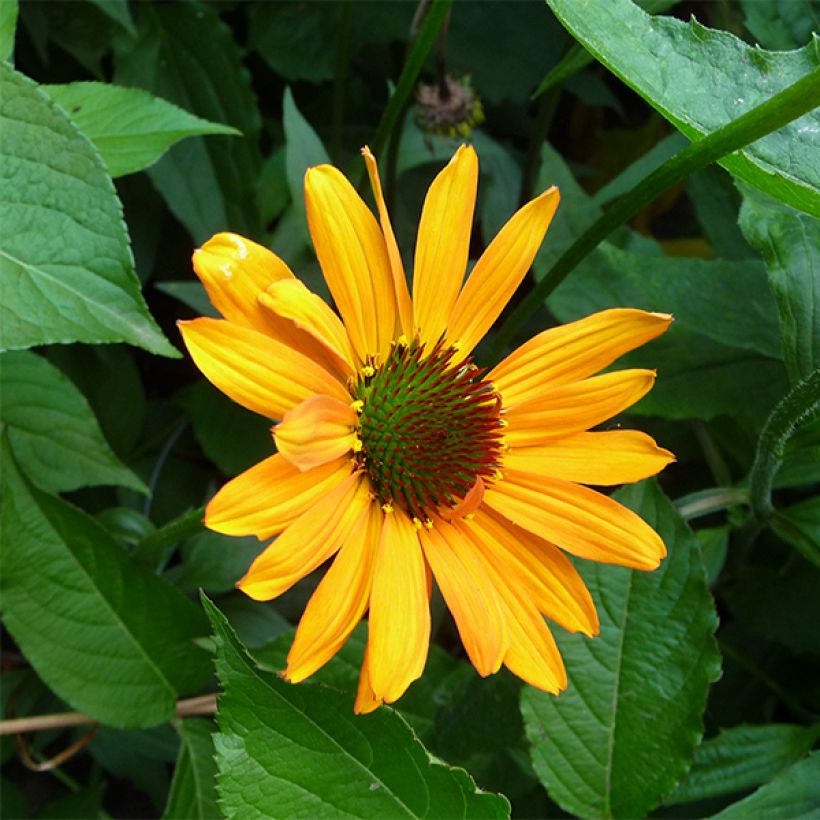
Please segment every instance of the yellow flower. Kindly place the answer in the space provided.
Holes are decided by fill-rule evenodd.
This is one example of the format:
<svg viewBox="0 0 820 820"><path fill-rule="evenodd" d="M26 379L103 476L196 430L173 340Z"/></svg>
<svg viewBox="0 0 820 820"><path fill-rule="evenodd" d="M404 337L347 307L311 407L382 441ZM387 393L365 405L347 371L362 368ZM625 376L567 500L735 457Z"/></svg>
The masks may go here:
<svg viewBox="0 0 820 820"><path fill-rule="evenodd" d="M233 234L218 234L194 253L194 267L224 320L205 318L179 323L186 344L199 369L224 393L251 410L280 421L273 430L278 452L229 482L208 504L205 524L220 533L276 538L259 556L237 586L258 601L274 598L335 555L301 618L284 675L293 683L305 679L332 658L367 612L368 640L355 709L363 713L399 698L424 669L430 633L429 598L433 576L451 612L470 660L483 677L505 666L531 685L556 694L567 686L562 660L543 615L572 632L596 635L599 625L591 597L564 551L583 558L647 570L655 568L666 553L661 539L643 520L608 497L584 486L633 482L657 473L674 458L645 434L631 430L588 431L641 399L654 383L653 371L632 369L595 375L624 353L663 333L672 317L630 309L609 310L538 334L488 373L472 364L470 352L494 323L529 268L558 205L559 192L552 187L517 212L479 258L464 286L479 164L472 147L462 146L433 182L425 200L418 233L411 300L372 154L363 149L381 225L337 168L325 165L309 169L305 181L308 223L316 252L339 315L297 280L285 263L265 248Z"/></svg>

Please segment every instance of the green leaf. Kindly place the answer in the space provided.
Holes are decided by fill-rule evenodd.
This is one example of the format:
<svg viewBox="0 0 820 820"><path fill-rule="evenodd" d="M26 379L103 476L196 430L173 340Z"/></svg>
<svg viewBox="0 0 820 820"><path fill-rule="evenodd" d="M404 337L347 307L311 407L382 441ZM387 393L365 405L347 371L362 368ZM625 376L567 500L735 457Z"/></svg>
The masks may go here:
<svg viewBox="0 0 820 820"><path fill-rule="evenodd" d="M688 24L674 18L649 15L629 0L611 0L604 5L586 0L547 0L559 20L585 48L693 141L718 129L806 75L820 64L815 43L790 53L768 52L749 46L727 32L708 29L693 20ZM815 110L753 144L720 160L720 164L733 174L795 208L820 216L820 166L816 161L816 134L820 126L820 114Z"/></svg>
<svg viewBox="0 0 820 820"><path fill-rule="evenodd" d="M154 284L157 289L173 297L189 307L198 315L216 318L221 318L220 314L213 306L202 284L198 281L165 281Z"/></svg>
<svg viewBox="0 0 820 820"><path fill-rule="evenodd" d="M727 794L755 787L770 780L781 771L806 755L818 736L818 729L786 724L772 724L756 726L740 726L725 730L718 736L706 741L696 749L693 766L671 796L665 801L667 805L694 801Z"/></svg>
<svg viewBox="0 0 820 820"><path fill-rule="evenodd" d="M795 764L748 797L734 804L715 816L715 820L733 818L744 820L751 818L779 818L818 817L820 813L820 751L815 751L803 760Z"/></svg>
<svg viewBox="0 0 820 820"><path fill-rule="evenodd" d="M27 350L0 354L0 373L2 377L2 390L0 394L0 418L16 459L31 480L43 489L54 492L64 492L86 486L119 484L147 494L147 488L139 478L119 461L104 439L94 414L84 397L62 373L45 360Z"/></svg>
<svg viewBox="0 0 820 820"><path fill-rule="evenodd" d="M169 719L174 713L177 696L197 689L208 676L208 656L192 643L204 630L203 618L194 605L170 584L137 564L98 523L76 508L33 487L19 473L5 444L2 463L5 472L2 517L2 603L4 624L42 679L66 702L102 722L117 727L151 726Z"/></svg>
<svg viewBox="0 0 820 820"><path fill-rule="evenodd" d="M781 205L770 198L753 191L747 191L740 214L740 226L748 241L763 257L767 265L769 281L780 311L784 357L790 379L793 384L809 376L814 369L820 366L820 221L802 213Z"/></svg>
<svg viewBox="0 0 820 820"><path fill-rule="evenodd" d="M204 531L185 542L182 548L182 560L180 565L175 568L174 581L176 585L185 589L194 590L201 588L211 592L226 592L232 590L239 579L244 576L253 560L264 550L264 544L253 536L233 537L210 531Z"/></svg>
<svg viewBox="0 0 820 820"><path fill-rule="evenodd" d="M745 17L745 25L760 45L768 49L787 51L811 42L812 32L820 30L820 20L816 0L739 0Z"/></svg>
<svg viewBox="0 0 820 820"><path fill-rule="evenodd" d="M797 547L806 558L820 568L820 495L814 497L793 505L785 509L779 510L773 523L773 528L785 540Z"/></svg>
<svg viewBox="0 0 820 820"><path fill-rule="evenodd" d="M64 109L77 127L95 146L112 177L117 177L136 172L153 164L174 144L183 138L198 135L241 135L237 129L202 119L141 89L129 88L94 82L76 82L63 85L45 85L42 89Z"/></svg>
<svg viewBox="0 0 820 820"><path fill-rule="evenodd" d="M141 87L211 122L223 123L239 130L244 136L228 140L193 137L174 147L148 171L151 180L166 200L169 208L199 244L214 233L227 229L258 238L261 228L256 198L261 162L257 141L260 125L258 109L248 73L241 61L241 54L231 32L221 21L211 5L193 3L139 4L138 37L133 43L116 42L115 47L115 81L120 85Z"/></svg>
<svg viewBox="0 0 820 820"><path fill-rule="evenodd" d="M465 771L452 769L432 759L404 721L393 710L384 707L367 716L354 716L351 697L313 684L292 685L255 667L220 611L205 598L202 602L212 621L217 643L217 672L223 688L217 718L220 730L215 740L219 772L217 786L223 811L229 817L282 817L305 816L344 817L508 817L509 806L503 797L479 792Z"/></svg>
<svg viewBox="0 0 820 820"><path fill-rule="evenodd" d="M223 816L217 805L215 784L216 768L212 738L213 726L210 721L199 718L190 718L178 722L176 727L180 737L181 743L167 804L162 818L178 818L182 820L204 820L208 818L219 818Z"/></svg>
<svg viewBox="0 0 820 820"><path fill-rule="evenodd" d="M18 0L4 0L0 5L0 61L7 61L11 62L14 52L15 37L18 14Z"/></svg>
<svg viewBox="0 0 820 820"><path fill-rule="evenodd" d="M583 575L597 605L601 623L601 636L592 639L561 633L557 638L569 673L569 690L557 697L526 688L522 696L522 709L535 769L553 799L569 812L581 816L642 817L670 793L688 767L703 731L702 718L708 684L719 676L720 664L713 634L718 622L695 538L655 483L643 482L619 492L616 497L647 520L662 536L670 553L655 572L642 572L594 563L582 565Z"/></svg>
<svg viewBox="0 0 820 820"><path fill-rule="evenodd" d="M0 256L0 349L16 349L55 342L127 342L162 355L177 356L148 313L140 293L119 201L111 181L93 147L56 105L28 79L4 64L0 65L0 134L0 222L3 226Z"/></svg>
<svg viewBox="0 0 820 820"><path fill-rule="evenodd" d="M135 35L135 31L133 22L128 5L128 0L92 0L90 1L111 19L118 23L131 35Z"/></svg>

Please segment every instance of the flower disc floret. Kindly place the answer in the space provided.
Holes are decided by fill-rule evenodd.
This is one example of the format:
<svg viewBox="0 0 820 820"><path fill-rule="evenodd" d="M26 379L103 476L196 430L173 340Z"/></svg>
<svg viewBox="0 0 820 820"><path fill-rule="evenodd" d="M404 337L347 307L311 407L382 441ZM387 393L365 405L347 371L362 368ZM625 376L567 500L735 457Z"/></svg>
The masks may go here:
<svg viewBox="0 0 820 820"><path fill-rule="evenodd" d="M424 522L441 507L454 507L470 490L478 479L491 479L500 464L502 422L499 415L501 401L491 382L482 379L483 372L468 360L454 362L456 349L438 344L425 356L425 346L417 341L407 343L402 341L394 344L385 362L379 366L366 365L352 391L359 413L361 448L356 457L369 477L374 491L383 505L398 505L414 518Z"/></svg>

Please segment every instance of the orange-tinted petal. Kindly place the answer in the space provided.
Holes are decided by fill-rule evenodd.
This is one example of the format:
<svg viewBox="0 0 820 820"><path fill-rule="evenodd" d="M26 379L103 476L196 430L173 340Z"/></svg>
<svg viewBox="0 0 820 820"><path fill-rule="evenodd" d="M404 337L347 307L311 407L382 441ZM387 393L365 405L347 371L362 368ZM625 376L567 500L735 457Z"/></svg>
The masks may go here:
<svg viewBox="0 0 820 820"><path fill-rule="evenodd" d="M291 321L297 329L306 333L316 341L339 369L349 377L355 374L356 362L346 329L339 318L327 304L296 278L277 282L268 287L259 297L260 305L268 312L274 316Z"/></svg>
<svg viewBox="0 0 820 820"><path fill-rule="evenodd" d="M300 621L288 658L285 677L295 683L307 678L332 658L345 642L364 614L368 606L372 579L373 561L381 533L382 513L377 505L369 504L356 524L311 598Z"/></svg>
<svg viewBox="0 0 820 820"><path fill-rule="evenodd" d="M393 279L383 234L373 215L345 177L335 167L324 165L308 169L305 179L306 206L310 232L325 279L346 327L352 344L360 360L364 360L367 354L385 356L393 336L396 308Z"/></svg>
<svg viewBox="0 0 820 820"><path fill-rule="evenodd" d="M383 194L376 159L366 145L362 150L377 207L391 269L397 305L397 335L404 334L410 339L414 333L413 320L413 310L405 273L402 261L390 220Z"/></svg>
<svg viewBox="0 0 820 820"><path fill-rule="evenodd" d="M606 373L577 382L542 391L541 395L513 407L503 415L508 424L505 434L505 441L513 447L528 447L557 439L587 430L605 421L634 404L648 392L654 384L656 374L652 371L635 369Z"/></svg>
<svg viewBox="0 0 820 820"><path fill-rule="evenodd" d="M557 188L552 187L520 209L504 226L478 260L460 294L448 322L447 337L449 343L458 343L458 355L464 357L468 355L497 319L529 269L561 199Z"/></svg>
<svg viewBox="0 0 820 820"><path fill-rule="evenodd" d="M370 682L375 698L384 702L393 702L401 696L412 682L421 676L427 659L430 630L430 616L424 559L417 532L407 515L398 509L386 514L376 558L370 604L369 627L369 656Z"/></svg>
<svg viewBox="0 0 820 820"><path fill-rule="evenodd" d="M196 365L215 386L235 401L253 411L270 418L280 418L289 410L314 394L326 394L344 400L349 397L345 387L312 359L279 342L254 330L217 319L200 318L192 321L177 322L185 343Z"/></svg>
<svg viewBox="0 0 820 820"><path fill-rule="evenodd" d="M540 612L569 631L593 635L598 633L599 625L594 603L582 579L566 555L555 546L505 519L485 507L477 513L472 521L457 525L473 537L476 547L502 576L511 571L521 581L514 586L527 592Z"/></svg>
<svg viewBox="0 0 820 820"><path fill-rule="evenodd" d="M355 430L357 417L350 404L328 396L314 396L286 413L281 423L274 428L274 435L279 453L288 461L303 472L323 464L334 461L351 452L357 437Z"/></svg>
<svg viewBox="0 0 820 820"><path fill-rule="evenodd" d="M347 539L369 501L369 488L366 481L356 473L340 484L324 498L294 521L252 564L247 574L237 583L237 587L256 600L269 600L280 595L334 554Z"/></svg>
<svg viewBox="0 0 820 820"><path fill-rule="evenodd" d="M480 675L485 676L497 672L509 645L509 636L499 595L476 556L474 546L461 530L441 519L436 519L433 528L420 530L419 536L426 557L449 609L453 616L467 654Z"/></svg>
<svg viewBox="0 0 820 820"><path fill-rule="evenodd" d="M211 302L226 319L236 324L255 329L267 333L268 321L258 302L258 295L274 282L294 278L293 274L286 264L269 250L248 239L232 233L218 233L193 253L193 267L205 287Z"/></svg>
<svg viewBox="0 0 820 820"><path fill-rule="evenodd" d="M221 488L211 500L205 511L205 523L208 528L227 535L254 535L262 540L277 534L328 494L351 474L354 465L350 459L340 459L307 472L302 472L283 458L280 454L275 454L234 478Z"/></svg>
<svg viewBox="0 0 820 820"><path fill-rule="evenodd" d="M654 475L675 459L672 453L658 446L652 438L641 432L629 430L615 430L599 432L583 432L534 446L519 449L515 448L504 456L504 464L506 468L588 484L607 486L638 481Z"/></svg>
<svg viewBox="0 0 820 820"><path fill-rule="evenodd" d="M509 407L526 400L538 397L545 388L580 381L606 367L626 352L638 347L664 332L672 321L672 316L632 309L614 309L603 311L574 322L547 330L534 337L513 352L487 375L504 397L504 406Z"/></svg>
<svg viewBox="0 0 820 820"><path fill-rule="evenodd" d="M473 147L462 145L445 168L437 175L426 196L419 225L414 265L413 294L414 325L420 332L421 341L429 345L437 342L443 333L462 284L468 257L478 178L478 160Z"/></svg>
<svg viewBox="0 0 820 820"><path fill-rule="evenodd" d="M373 711L383 703L383 700L377 697L373 691L370 681L369 641L365 649L359 680L357 695L354 705L354 712L357 714L367 714Z"/></svg>
<svg viewBox="0 0 820 820"><path fill-rule="evenodd" d="M502 481L487 489L484 500L487 505L515 523L579 557L646 570L656 568L666 553L665 546L656 532L638 516L612 499L581 485L544 476L508 471Z"/></svg>

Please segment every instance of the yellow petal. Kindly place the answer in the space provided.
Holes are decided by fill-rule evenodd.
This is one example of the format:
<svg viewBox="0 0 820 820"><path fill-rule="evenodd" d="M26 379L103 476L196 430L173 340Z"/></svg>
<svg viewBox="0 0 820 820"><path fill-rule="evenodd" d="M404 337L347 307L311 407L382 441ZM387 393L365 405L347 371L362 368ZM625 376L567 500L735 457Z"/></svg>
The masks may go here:
<svg viewBox="0 0 820 820"><path fill-rule="evenodd" d="M385 358L393 336L396 308L393 279L383 234L374 217L351 185L335 167L324 165L308 169L305 179L306 206L310 232L325 279L347 329L352 345L361 361L369 354Z"/></svg>
<svg viewBox="0 0 820 820"><path fill-rule="evenodd" d="M211 302L226 319L236 324L263 332L268 331L268 321L258 302L258 296L271 284L276 281L294 279L294 275L285 263L269 250L248 239L232 233L218 233L193 253L193 267L205 287Z"/></svg>
<svg viewBox="0 0 820 820"><path fill-rule="evenodd" d="M675 459L673 454L657 445L653 439L642 432L627 430L614 430L598 432L583 432L534 446L519 449L515 448L504 456L504 466L509 469L544 475L580 483L606 486L638 481L654 475Z"/></svg>
<svg viewBox="0 0 820 820"><path fill-rule="evenodd" d="M369 627L369 654L370 682L375 698L384 702L393 702L401 696L412 682L421 676L427 659L430 630L430 616L424 559L417 532L407 515L399 509L385 514L381 538L376 556L370 604Z"/></svg>
<svg viewBox="0 0 820 820"><path fill-rule="evenodd" d="M436 519L432 530L422 529L419 534L425 555L448 607L453 616L467 654L480 675L485 676L498 671L509 645L509 636L499 595L476 556L472 542L457 528L441 519Z"/></svg>
<svg viewBox="0 0 820 820"><path fill-rule="evenodd" d="M478 260L459 296L448 322L447 340L458 345L458 355L465 358L486 333L501 313L529 269L561 199L557 188L552 187L520 209L504 226Z"/></svg>
<svg viewBox="0 0 820 820"><path fill-rule="evenodd" d="M593 635L598 633L599 625L594 603L582 579L566 555L553 545L517 526L485 507L470 521L458 526L471 533L477 548L500 574L511 573L519 579L513 586L527 591L539 611L569 631Z"/></svg>
<svg viewBox="0 0 820 820"><path fill-rule="evenodd" d="M360 673L357 695L354 705L354 712L357 714L367 714L373 711L381 705L383 701L377 697L373 691L370 681L369 642L365 648L364 656Z"/></svg>
<svg viewBox="0 0 820 820"><path fill-rule="evenodd" d="M506 443L513 447L529 447L587 430L609 419L635 403L650 390L655 380L654 371L637 369L612 372L588 378L582 381L542 391L541 395L513 407L504 416L508 426L505 432Z"/></svg>
<svg viewBox="0 0 820 820"><path fill-rule="evenodd" d="M229 535L254 535L262 540L277 534L328 494L351 474L354 465L350 459L340 459L307 472L302 472L278 454L264 460L230 481L220 489L207 506L205 513L205 524L209 529Z"/></svg>
<svg viewBox="0 0 820 820"><path fill-rule="evenodd" d="M419 225L414 265L413 293L414 325L420 332L421 341L430 345L438 341L443 333L461 287L467 263L478 179L478 160L473 147L462 145L445 168L437 175L426 196Z"/></svg>
<svg viewBox="0 0 820 820"><path fill-rule="evenodd" d="M368 606L372 579L373 561L381 533L382 512L376 504L370 504L366 508L311 598L300 621L287 661L286 678L295 683L305 679L330 660L343 645L364 614Z"/></svg>
<svg viewBox="0 0 820 820"><path fill-rule="evenodd" d="M405 273L402 261L390 220L383 194L376 159L366 145L362 150L377 207L391 269L397 305L397 335L404 334L410 339L414 333L413 320L413 310Z"/></svg>
<svg viewBox="0 0 820 820"><path fill-rule="evenodd" d="M345 328L340 319L326 303L296 278L277 282L268 287L266 291L260 294L259 301L262 307L273 316L288 320L299 330L307 334L321 346L323 352L332 360L334 365L348 377L356 374L356 359Z"/></svg>
<svg viewBox="0 0 820 820"><path fill-rule="evenodd" d="M270 418L280 418L289 410L314 394L326 394L344 400L348 398L347 390L341 383L310 358L279 342L254 330L217 319L201 318L191 321L177 322L185 343L196 365L215 386L235 401L253 411Z"/></svg>
<svg viewBox="0 0 820 820"><path fill-rule="evenodd" d="M542 332L515 350L488 375L504 398L504 405L508 407L540 395L545 388L579 381L603 369L625 353L643 344L664 332L672 321L672 316L632 309L613 309L597 313L583 319Z"/></svg>
<svg viewBox="0 0 820 820"><path fill-rule="evenodd" d="M369 501L369 486L358 473L349 477L295 521L254 561L246 575L237 583L237 587L256 600L268 600L280 595L334 554L347 539Z"/></svg>
<svg viewBox="0 0 820 820"><path fill-rule="evenodd" d="M656 532L637 515L608 497L583 486L545 476L511 471L507 471L503 480L488 488L485 494L485 504L515 523L579 557L646 570L655 569L666 554L665 546Z"/></svg>
<svg viewBox="0 0 820 820"><path fill-rule="evenodd" d="M352 450L357 437L355 430L357 417L350 404L328 396L313 396L284 415L281 423L274 428L274 435L279 453L288 461L303 472L323 464L337 460Z"/></svg>

